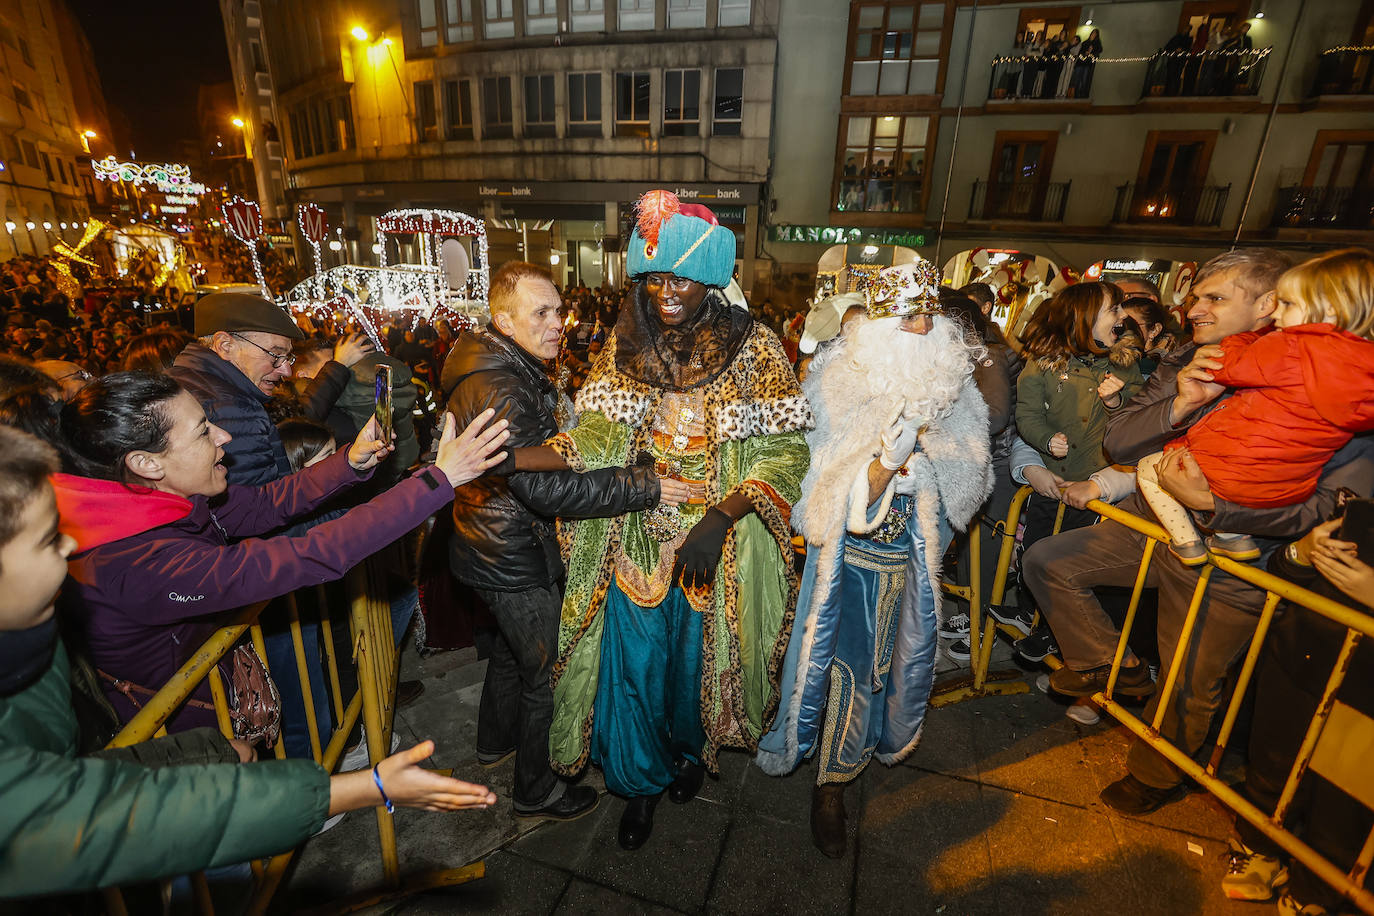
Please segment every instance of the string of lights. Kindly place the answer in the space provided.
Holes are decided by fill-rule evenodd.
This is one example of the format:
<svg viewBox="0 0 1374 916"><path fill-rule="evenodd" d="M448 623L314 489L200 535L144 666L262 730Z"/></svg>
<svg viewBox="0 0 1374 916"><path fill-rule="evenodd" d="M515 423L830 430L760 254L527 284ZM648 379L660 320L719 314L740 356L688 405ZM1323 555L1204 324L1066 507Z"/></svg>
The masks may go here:
<svg viewBox="0 0 1374 916"><path fill-rule="evenodd" d="M1100 64L1134 63L1149 62L1166 58L1212 58L1246 56L1254 56L1256 61L1270 55L1272 47L1258 50L1223 50L1196 52L1182 51L1158 51L1148 56L1126 57L1087 57L1079 55L1000 55L993 58L993 64L1033 61L1071 61Z"/></svg>

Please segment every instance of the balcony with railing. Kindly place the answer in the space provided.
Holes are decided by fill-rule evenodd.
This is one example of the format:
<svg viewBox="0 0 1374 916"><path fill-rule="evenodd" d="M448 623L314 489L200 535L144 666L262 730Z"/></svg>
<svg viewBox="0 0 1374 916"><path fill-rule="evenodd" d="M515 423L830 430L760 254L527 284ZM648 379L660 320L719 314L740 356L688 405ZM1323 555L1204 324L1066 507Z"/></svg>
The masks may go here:
<svg viewBox="0 0 1374 916"><path fill-rule="evenodd" d="M1120 223L1169 225L1205 227L1217 227L1221 225L1231 186L1200 185L1157 188L1128 183L1118 187L1113 222Z"/></svg>
<svg viewBox="0 0 1374 916"><path fill-rule="evenodd" d="M1337 48L1326 50L1319 55L1317 73L1312 92L1312 96L1351 95L1374 95L1374 48L1363 47L1359 48Z"/></svg>
<svg viewBox="0 0 1374 916"><path fill-rule="evenodd" d="M1374 187L1328 187L1288 186L1279 188L1278 197L1271 224L1275 228L1296 228L1374 230Z"/></svg>
<svg viewBox="0 0 1374 916"><path fill-rule="evenodd" d="M988 94L988 101L1003 102L1026 100L1067 101L1088 101L1097 59L1072 55L1055 55L1050 56L1006 56L993 59Z"/></svg>
<svg viewBox="0 0 1374 916"><path fill-rule="evenodd" d="M1158 51L1149 59L1142 89L1142 98L1255 96L1259 93L1271 48L1248 51L1211 51L1195 53L1178 51Z"/></svg>
<svg viewBox="0 0 1374 916"><path fill-rule="evenodd" d="M1062 222L1071 182L1044 182L1030 181L1008 182L980 181L973 182L968 215L969 220L1001 220L1047 222Z"/></svg>

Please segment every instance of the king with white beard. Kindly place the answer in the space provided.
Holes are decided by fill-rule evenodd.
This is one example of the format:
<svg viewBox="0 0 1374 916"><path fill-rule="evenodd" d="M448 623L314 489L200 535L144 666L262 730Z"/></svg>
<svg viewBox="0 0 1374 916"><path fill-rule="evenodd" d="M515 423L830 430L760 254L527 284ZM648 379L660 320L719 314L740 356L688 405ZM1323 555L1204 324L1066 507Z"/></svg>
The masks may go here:
<svg viewBox="0 0 1374 916"><path fill-rule="evenodd" d="M873 756L891 766L906 758L917 745L933 680L940 606L940 562L954 528L963 529L992 488L986 406L971 377L975 354L961 324L939 311L939 276L927 261L882 270L866 290L866 317L846 326L844 337L815 358L803 389L813 408L817 426L807 437L812 461L791 521L807 543L807 559L780 685L780 707L771 729L760 743L756 763L771 775L787 775L805 758L818 753L818 776L812 799L811 826L816 846L829 857L842 857L846 847L844 785L858 777Z"/></svg>

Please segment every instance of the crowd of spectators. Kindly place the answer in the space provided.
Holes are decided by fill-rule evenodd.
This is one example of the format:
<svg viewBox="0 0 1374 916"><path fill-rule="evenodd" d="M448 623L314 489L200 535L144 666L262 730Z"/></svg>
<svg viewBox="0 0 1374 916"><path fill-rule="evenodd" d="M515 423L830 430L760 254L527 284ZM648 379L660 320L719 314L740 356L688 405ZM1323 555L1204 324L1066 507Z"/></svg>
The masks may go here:
<svg viewBox="0 0 1374 916"><path fill-rule="evenodd" d="M53 443L64 464L55 489L82 543L52 542L63 559L79 548L80 596L118 626L88 625L86 635L110 640L91 649L103 695L122 721L170 674L229 609L331 576L416 525L452 499L452 489L495 463L499 429L481 431L482 417L460 437L433 407L445 359L464 328L457 320L396 316L377 328L385 353L348 320L303 317L296 323L267 302L259 309L232 295L209 308L179 290L87 285L76 298L62 293L61 278L43 258L15 258L0 267L0 307L6 318L0 361L0 422ZM1099 521L1089 501L1119 502L1148 519L1151 511L1136 500L1134 466L1225 404L1222 341L1318 320L1367 345L1374 330L1374 307L1341 305L1374 294L1374 255L1357 251L1307 269L1330 280L1330 304L1284 283L1293 262L1273 250L1242 250L1214 258L1197 273L1186 327L1178 325L1148 280L1076 284L1042 305L1013 342L990 321L992 290L979 284L942 293L945 311L961 319L985 356L974 377L989 407L996 485L984 514L1000 520L1021 484L1033 489L1022 516L1020 576L1009 600L988 612L1023 635L1015 649L1029 664L1060 654L1065 666L1046 679L1051 690L1087 698L1105 685L1118 637L1116 607L1094 588L1130 588L1143 547L1141 535ZM1213 494L1197 466L1160 469L1214 530L1253 535L1248 546L1224 549L1339 599L1373 607L1374 572L1324 524L1340 489L1367 498L1374 483L1373 417L1354 408L1340 443L1317 466L1305 501L1257 508ZM1159 731L1190 754L1203 747L1235 661L1245 649L1263 593L1219 574L1209 595L1190 663ZM1175 544L1175 559L1154 566L1149 585L1160 590L1156 646L1131 646L1115 686L1119 697L1154 696L1155 666L1168 660L1197 576ZM615 326L625 290L574 287L562 291L564 344L553 374L565 393L573 393ZM1272 714L1256 732L1287 747L1303 736L1274 722L1303 722L1330 666L1316 673L1276 648L1260 667L1260 702ZM281 785L313 793L294 830L258 845L240 843L218 860L238 861L263 846L297 842L328 815L368 803L370 788L355 781L331 788L315 771L295 770ZM1167 760L1137 744L1107 803L1127 813L1148 813L1176 797L1185 779ZM283 682L281 726L289 757L310 757L304 698L290 677ZM750 311L775 330L795 365L807 316L763 298ZM1315 615L1292 613L1281 623L1304 658L1331 656L1344 631L1313 636ZM37 493L57 457L29 440L2 439ZM387 364L392 368L396 440L383 443L373 418L374 379ZM390 766L409 804L431 804L439 788L412 774L423 754L404 752ZM152 567L170 584L167 601L134 601L121 575ZM1235 855L1246 880L1279 853L1249 834ZM969 661L968 615L954 615L940 629L952 658ZM404 583L390 596L398 640L416 610L415 590ZM1257 800L1276 796L1285 761L1270 759L1249 791ZM272 669L296 664L290 639L269 625L267 648ZM158 551L189 549L208 572L183 584L186 566L166 563ZM322 675L317 632L305 631L311 677ZM491 804L485 788L464 786L458 807ZM1324 417L1335 399L1369 399L1363 387L1322 394ZM313 691L318 721L331 721L322 677ZM1098 720L1092 705L1080 701L1068 713L1083 724ZM1342 698L1368 708L1367 676ZM192 549L148 537L168 524ZM207 724L190 706L170 731ZM250 744L235 744L222 757L250 760ZM142 496L134 507L127 484L180 501ZM1 495L17 518L33 501ZM227 487L229 496L212 515L205 507ZM120 881L130 872L113 869L95 877ZM72 746L58 755L75 767Z"/></svg>

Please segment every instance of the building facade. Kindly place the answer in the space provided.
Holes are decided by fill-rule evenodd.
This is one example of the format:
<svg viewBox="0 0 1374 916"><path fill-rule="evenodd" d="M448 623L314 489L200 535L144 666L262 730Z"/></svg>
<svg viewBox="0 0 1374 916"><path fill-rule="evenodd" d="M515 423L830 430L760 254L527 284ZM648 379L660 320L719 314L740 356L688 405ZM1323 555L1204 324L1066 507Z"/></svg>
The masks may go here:
<svg viewBox="0 0 1374 916"><path fill-rule="evenodd" d="M263 34L260 0L219 0L231 66L234 103L232 112L216 112L215 135L227 134L236 155L243 155L244 173L251 172L253 189L244 194L258 201L265 221L271 224L289 223L294 216L286 201L285 166L274 87ZM220 155L216 150L206 147L207 158Z"/></svg>
<svg viewBox="0 0 1374 916"><path fill-rule="evenodd" d="M0 239L0 257L47 253L55 240L79 238L88 208L77 159L89 157L81 138L88 128L80 123L71 78L62 50L62 29L73 23L71 15L54 0L3 0L0 4L0 65L5 79L0 80L0 227L5 230Z"/></svg>
<svg viewBox="0 0 1374 916"><path fill-rule="evenodd" d="M371 219L397 206L455 209L486 218L493 265L515 256L550 264L560 283L595 285L620 282L618 253L633 202L646 189L665 186L711 208L740 237L741 281L746 287L772 267L755 261L768 176L780 0L373 0L344 4L328 0L261 0L262 29L279 111L290 202L319 202L347 245L336 257L370 264L376 239ZM390 263L405 259L402 250L387 252Z"/></svg>
<svg viewBox="0 0 1374 916"><path fill-rule="evenodd" d="M801 286L823 252L836 241L883 243L898 238L945 266L961 251L993 248L998 255L1032 254L1081 272L1099 261L1120 272L1175 273L1163 265L1199 262L1238 243L1280 246L1297 251L1370 243L1374 210L1374 1L1358 0L1140 0L1056 6L1017 2L857 0L848 3L782 0L770 221L762 250L777 266L776 277ZM1102 43L1094 58L1082 54L1091 39ZM967 280L968 272L947 267L950 279Z"/></svg>

